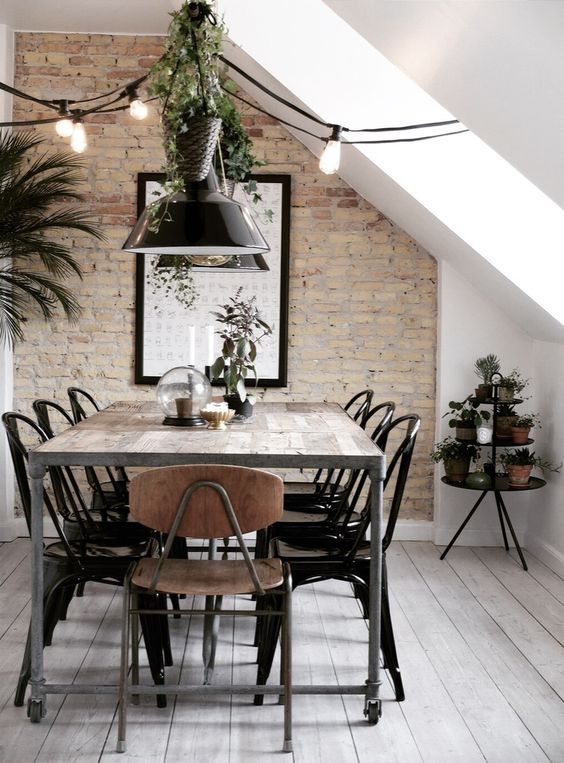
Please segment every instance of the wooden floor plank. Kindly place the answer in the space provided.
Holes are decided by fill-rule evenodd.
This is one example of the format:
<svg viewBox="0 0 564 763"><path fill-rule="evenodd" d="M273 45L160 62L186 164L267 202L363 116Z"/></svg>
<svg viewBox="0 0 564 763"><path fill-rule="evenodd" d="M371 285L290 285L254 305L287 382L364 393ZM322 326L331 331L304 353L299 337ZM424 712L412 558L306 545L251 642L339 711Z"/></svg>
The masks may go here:
<svg viewBox="0 0 564 763"><path fill-rule="evenodd" d="M388 555L391 582L399 602L437 674L455 705L462 721L466 725L474 743L469 745L467 754L490 760L541 761L545 761L546 757L530 733L503 696L441 606L402 548L395 546ZM401 575L401 586L397 581Z"/></svg>
<svg viewBox="0 0 564 763"><path fill-rule="evenodd" d="M530 654L526 647L529 639L526 635L528 625L533 620L518 604L487 569L476 564L476 555L469 549L452 549L448 563L432 561L425 564L421 550L412 545L409 553L417 558L417 564L451 618L468 638L473 650L512 706L543 748L552 761L564 760L564 706L562 699L530 659ZM426 557L432 559L433 551L427 550ZM516 634L516 641L508 636L508 632ZM519 567L514 569L520 576Z"/></svg>
<svg viewBox="0 0 564 763"><path fill-rule="evenodd" d="M164 763L270 763L277 759L300 763L372 763L377 759L400 763L455 763L564 760L564 705L560 692L564 654L561 637L564 582L528 554L531 574L524 573L502 550L454 548L443 563L437 548L427 543L393 544L388 556L394 629L407 700L397 704L386 675L382 689L383 717L377 726L369 726L363 718L361 696L294 696L294 754L282 755L282 709L269 697L264 707L254 707L247 696L170 699L168 709L158 709L149 697L130 710L127 754L116 754L115 697L86 695L48 696L48 714L41 724L30 724L23 708L13 708L12 700L29 620L27 541L0 546L0 619L5 616L4 631L0 636L0 760L51 763L137 760ZM296 682L362 683L365 677L367 629L349 585L333 581L299 588L294 594L295 676ZM53 646L45 650L47 680L117 682L121 593L102 585L71 604L68 621L57 625ZM252 642L254 620L225 618L220 633L215 680L253 681L255 652ZM181 666L186 679L201 681L201 617L193 617L194 622L171 621L176 667L167 670L170 681Z"/></svg>

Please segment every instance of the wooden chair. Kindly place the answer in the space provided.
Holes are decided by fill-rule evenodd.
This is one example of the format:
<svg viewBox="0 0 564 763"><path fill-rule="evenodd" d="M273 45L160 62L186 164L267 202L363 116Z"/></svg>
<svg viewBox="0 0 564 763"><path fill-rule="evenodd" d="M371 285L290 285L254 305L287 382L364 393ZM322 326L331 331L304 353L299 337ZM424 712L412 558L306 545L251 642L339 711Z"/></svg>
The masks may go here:
<svg viewBox="0 0 564 763"><path fill-rule="evenodd" d="M291 751L291 652L290 631L291 609L291 583L287 567L278 560L268 559L252 561L242 535L264 527L280 517L283 503L283 482L278 476L257 469L219 465L187 465L166 467L145 472L134 477L130 484L130 512L137 521L168 536L161 558L142 560L132 566L125 581L122 628L122 644L119 701L118 752L126 751L127 694L155 694L155 686L139 685L139 669L136 638L131 639L133 685L128 686L130 629L134 635L136 619L152 596L172 593L207 597L204 609L182 609L184 615L205 614L204 639L213 639L214 621L222 614L242 616L265 616L281 621L282 631L284 718L284 751ZM170 559L170 552L176 536L210 541L235 536L244 559ZM164 694L224 692L254 694L257 687L215 686L162 685L158 689ZM256 595L257 610L220 609L223 595ZM170 615L171 611L150 607L152 613ZM275 693L282 693L280 685Z"/></svg>
<svg viewBox="0 0 564 763"><path fill-rule="evenodd" d="M273 555L291 567L293 588L303 585L329 579L343 580L352 583L356 594L362 602L365 618L368 614L368 606L370 579L370 543L365 538L370 522L370 494L354 537L320 535L299 541L294 537L289 541L279 538L272 541ZM405 697L397 655L389 605L387 573L385 553L391 542L403 498L416 439L420 426L420 416L412 414L394 419L381 434L387 438L398 432L401 440L389 458L384 484L385 498L387 488L392 490L387 524L383 539L381 599L381 643L384 665L388 670L394 686L397 701L402 701ZM266 682L274 655L277 637L275 621L269 628L263 628L260 619L261 635L258 661L259 665L259 682ZM262 701L260 695L254 700L258 705Z"/></svg>

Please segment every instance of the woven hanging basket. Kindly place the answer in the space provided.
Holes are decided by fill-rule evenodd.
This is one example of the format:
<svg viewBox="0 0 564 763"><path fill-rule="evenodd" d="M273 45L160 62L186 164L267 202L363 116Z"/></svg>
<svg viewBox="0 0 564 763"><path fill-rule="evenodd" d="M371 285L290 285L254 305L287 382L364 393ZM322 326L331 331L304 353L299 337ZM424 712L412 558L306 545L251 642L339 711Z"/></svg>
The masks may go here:
<svg viewBox="0 0 564 763"><path fill-rule="evenodd" d="M179 176L187 182L194 182L203 180L208 176L221 127L221 120L217 118L197 116L186 119L187 131L176 135L177 157L169 157L169 161L176 161ZM163 123L165 135L168 131L166 118Z"/></svg>

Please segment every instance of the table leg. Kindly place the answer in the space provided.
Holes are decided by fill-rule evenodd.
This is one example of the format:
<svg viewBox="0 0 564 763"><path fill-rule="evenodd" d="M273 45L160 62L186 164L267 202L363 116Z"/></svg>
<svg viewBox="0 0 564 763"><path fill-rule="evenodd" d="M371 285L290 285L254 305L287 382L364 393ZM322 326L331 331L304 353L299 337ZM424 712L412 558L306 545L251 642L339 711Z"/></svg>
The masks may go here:
<svg viewBox="0 0 564 763"><path fill-rule="evenodd" d="M364 713L368 719L369 723L377 723L381 714L381 701L379 693L381 683L379 673L381 626L380 628L381 606L382 572L383 498L383 484L380 473L375 470L370 470L371 490L371 519L370 528L371 542L370 565L369 618L368 659L368 677L366 683L365 704Z"/></svg>
<svg viewBox="0 0 564 763"><path fill-rule="evenodd" d="M441 561L444 559L471 518L479 506L486 495L488 491L483 491L481 495L474 505L469 513L461 525L440 557Z"/></svg>
<svg viewBox="0 0 564 763"><path fill-rule="evenodd" d="M44 628L43 619L44 582L43 575L43 480L46 470L44 466L32 462L34 453L30 454L29 473L31 480L31 532L32 554L32 601L31 624L31 694L28 703L28 714L32 722L38 723L46 713L46 695L44 690L45 680L43 672L43 632Z"/></svg>

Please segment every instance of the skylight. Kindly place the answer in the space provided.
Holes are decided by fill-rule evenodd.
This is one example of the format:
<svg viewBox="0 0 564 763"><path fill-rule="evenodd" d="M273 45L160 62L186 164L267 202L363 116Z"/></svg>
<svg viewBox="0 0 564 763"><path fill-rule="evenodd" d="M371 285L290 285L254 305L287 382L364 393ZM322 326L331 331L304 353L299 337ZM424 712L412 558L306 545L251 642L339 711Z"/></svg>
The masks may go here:
<svg viewBox="0 0 564 763"><path fill-rule="evenodd" d="M449 228L560 322L564 325L564 303L559 294L562 269L564 211L474 134L466 134L415 143L357 147L362 153ZM288 3L266 3L253 0L222 0L221 5L232 40L323 120L351 128L386 126L445 120L453 117L350 27L321 0L300 0L298 12L290 12ZM361 133L349 134L344 138L362 139Z"/></svg>

